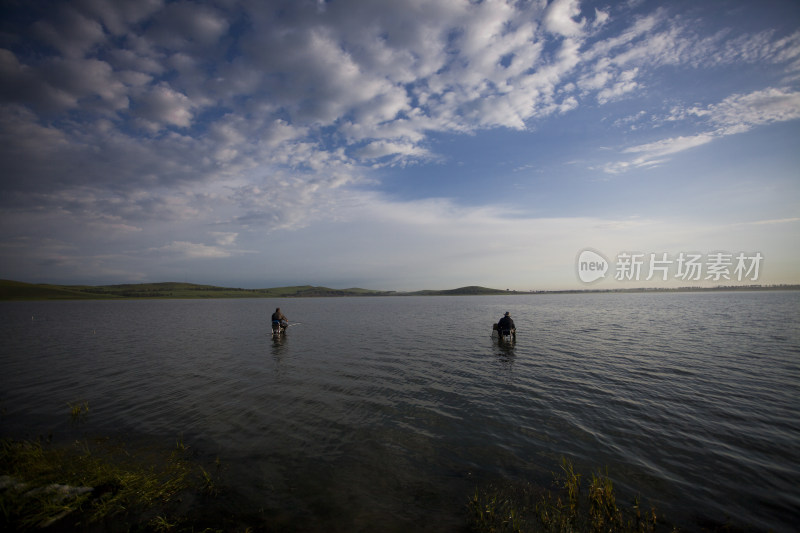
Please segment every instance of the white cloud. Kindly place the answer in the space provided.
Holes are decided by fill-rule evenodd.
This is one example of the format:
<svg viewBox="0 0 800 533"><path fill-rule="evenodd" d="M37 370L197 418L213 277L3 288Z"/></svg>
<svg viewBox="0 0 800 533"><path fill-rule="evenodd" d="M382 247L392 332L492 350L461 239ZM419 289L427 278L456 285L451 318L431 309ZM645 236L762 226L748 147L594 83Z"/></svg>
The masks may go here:
<svg viewBox="0 0 800 533"><path fill-rule="evenodd" d="M578 0L553 0L548 6L545 12L544 19L544 24L548 31L568 37L573 37L581 34L586 23L585 19L575 20L580 14L580 5Z"/></svg>
<svg viewBox="0 0 800 533"><path fill-rule="evenodd" d="M708 116L713 123L728 127L737 125L754 126L800 119L800 92L785 88L768 88L743 95L737 94L728 97L718 104L711 106L704 110L694 108L693 112L698 116Z"/></svg>
<svg viewBox="0 0 800 533"><path fill-rule="evenodd" d="M109 109L115 111L127 109L128 105L127 87L119 80L110 65L106 62L94 59L75 60L55 61L49 66L47 74L53 85L57 85L74 97L75 104L82 100L83 105L90 110L94 106L99 110ZM99 97L103 104L97 105L92 102L92 97Z"/></svg>
<svg viewBox="0 0 800 533"><path fill-rule="evenodd" d="M746 224L759 225L773 225L793 223L800 222L800 218L796 217L791 218L776 219L760 220L748 223Z"/></svg>
<svg viewBox="0 0 800 533"><path fill-rule="evenodd" d="M663 163L668 157L692 148L706 144L718 138L745 132L756 126L800 119L800 92L787 89L770 88L743 95L737 94L729 96L717 104L713 104L705 107L673 108L667 120L675 122L685 121L691 117L705 119L713 129L696 135L668 138L653 142L629 147L622 150L621 154L640 154L633 159L614 162L604 166L604 170L609 173L618 173L637 168L654 166Z"/></svg>
<svg viewBox="0 0 800 533"><path fill-rule="evenodd" d="M127 49L116 49L109 52L110 63L117 69L130 71L146 75L160 74L164 72L165 68L157 58L143 56Z"/></svg>
<svg viewBox="0 0 800 533"><path fill-rule="evenodd" d="M4 82L0 93L6 101L13 101L30 105L39 111L54 112L75 108L82 104L89 111L101 113L115 112L126 109L128 105L127 88L123 82L119 80L108 63L96 59L66 58L55 57L43 61L35 67L20 62L14 53L8 50L0 49L0 72Z"/></svg>
<svg viewBox="0 0 800 533"><path fill-rule="evenodd" d="M234 258L233 244L249 247L256 234L272 239L283 230L299 231L357 215L363 224L376 219L387 232L374 236L378 242L399 227L410 247L416 238L433 244L408 217L439 226L457 236L443 262L464 253L478 258L479 250L472 242L509 223L498 207L462 211L448 200L400 204L360 193L364 187L379 187L385 167L447 161L436 150L448 151L459 135L495 128L522 131L551 126L563 114L586 110L590 121L607 110L635 117L638 134L651 114L626 106L634 97L656 95L666 65L683 75L736 64L780 65L764 88L727 97L703 95L688 106L669 94L674 111L660 140L635 136L605 168L609 173L651 167L722 136L800 117L796 79L800 54L800 31L778 38L775 30L742 35L718 29L699 31L685 16L673 16L668 7L617 5L582 10L577 0L523 2L443 0L384 2L341 0L327 3L275 2L162 2L158 0L81 0L47 15L34 27L4 34L0 54L0 153L7 178L2 181L2 203L20 211L54 213L41 225L88 227L97 235L104 229L128 243L141 236L137 250L156 250L172 258ZM503 165L520 166L520 161L489 161L480 179L491 180ZM520 225L537 236L542 230L539 222L526 219ZM386 251L394 258L403 254L400 248ZM141 245L148 238L165 246ZM606 124L624 123L608 115ZM362 206L374 202L374 213Z"/></svg>
<svg viewBox="0 0 800 533"><path fill-rule="evenodd" d="M183 241L174 241L171 243L162 247L150 249L151 251L156 252L173 254L192 259L209 259L230 257L231 253L217 246L211 246L199 243L195 243Z"/></svg>
<svg viewBox="0 0 800 533"><path fill-rule="evenodd" d="M216 241L219 246L230 246L236 243L237 238L239 234L236 232L211 232L210 234Z"/></svg>
<svg viewBox="0 0 800 533"><path fill-rule="evenodd" d="M163 0L116 0L112 3L101 0L86 0L81 3L81 7L85 9L87 14L97 17L112 34L119 35L126 33L131 26L147 18L163 6Z"/></svg>
<svg viewBox="0 0 800 533"><path fill-rule="evenodd" d="M578 81L578 86L582 89L588 91L598 90L606 86L612 77L612 73L608 68L607 61L605 66L599 67L596 71L583 75Z"/></svg>
<svg viewBox="0 0 800 533"><path fill-rule="evenodd" d="M95 46L105 40L105 33L101 24L84 16L80 13L66 6L60 6L56 8L58 16L48 20L41 20L34 23L34 30L42 39L56 48L66 57L74 59L82 58Z"/></svg>
<svg viewBox="0 0 800 533"><path fill-rule="evenodd" d="M48 176L58 167L57 163L69 146L69 136L62 130L54 126L40 124L35 114L31 110L16 104L0 106L0 158L5 163L4 171L8 177L25 176L28 181L21 181L16 184L29 187L36 191L40 183L48 183L42 176Z"/></svg>
<svg viewBox="0 0 800 533"><path fill-rule="evenodd" d="M428 151L410 143L401 143L382 141L376 141L369 144L362 149L358 150L357 155L362 158L369 159L376 159L388 156L412 157L417 158L424 157L429 155Z"/></svg>
<svg viewBox="0 0 800 533"><path fill-rule="evenodd" d="M186 95L172 89L167 84L163 83L137 96L135 100L134 114L142 119L147 128L156 131L165 125L171 125L181 127L190 127L193 116L193 104Z"/></svg>
<svg viewBox="0 0 800 533"><path fill-rule="evenodd" d="M283 253L276 265L296 273L295 279L318 279L322 274L318 263L308 260L309 255L324 257L324 270L342 272L338 276L376 288L402 290L426 288L453 288L470 284L516 289L567 288L576 286L575 260L577 252L589 246L613 257L617 252L635 250L645 253L668 253L672 255L688 251L729 249L734 253L759 251L772 260L774 269L782 254L779 241L767 243L760 238L757 230L741 229L733 240L730 225L705 222L691 218L625 217L533 217L501 205L486 205L476 208L464 208L444 198L402 202L391 201L379 195L366 195L349 207L339 220L280 241Z"/></svg>
<svg viewBox="0 0 800 533"><path fill-rule="evenodd" d="M609 63L613 58L615 63L619 63L618 54L620 50L626 50L636 45L636 42L650 36L655 29L664 22L665 16L663 10L658 10L653 14L637 18L629 27L625 28L617 35L612 35L604 39L591 43L583 57L588 61L593 61L597 60ZM609 21L605 14L600 16L605 22Z"/></svg>
<svg viewBox="0 0 800 533"><path fill-rule="evenodd" d="M188 49L199 47L203 48L213 46L228 31L229 23L223 15L210 6L193 2L179 1L166 4L163 9L155 14L155 25L148 31L159 45L179 50Z"/></svg>
<svg viewBox="0 0 800 533"><path fill-rule="evenodd" d="M605 88L598 92L597 99L600 104L604 104L612 100L618 99L623 95L636 89L640 85L634 80L638 72L638 67L630 70L622 72L612 86Z"/></svg>
<svg viewBox="0 0 800 533"><path fill-rule="evenodd" d="M715 138L710 134L700 134L695 136L670 138L661 140L654 142L627 148L621 151L626 154L640 154L632 160L612 165L605 169L609 172L617 172L633 168L654 166L663 162L666 157L710 142Z"/></svg>
<svg viewBox="0 0 800 533"><path fill-rule="evenodd" d="M608 21L610 16L608 12L605 12L595 8L595 19L592 26L598 27L602 26Z"/></svg>

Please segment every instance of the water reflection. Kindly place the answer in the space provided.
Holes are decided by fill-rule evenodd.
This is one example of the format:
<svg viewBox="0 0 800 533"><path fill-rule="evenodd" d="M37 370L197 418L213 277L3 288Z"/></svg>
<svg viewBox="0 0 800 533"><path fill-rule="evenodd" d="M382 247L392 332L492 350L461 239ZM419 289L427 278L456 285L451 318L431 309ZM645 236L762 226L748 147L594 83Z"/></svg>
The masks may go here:
<svg viewBox="0 0 800 533"><path fill-rule="evenodd" d="M271 336L270 343L271 353L276 364L280 365L282 362L284 357L287 353L288 349L287 337L285 334L281 335L275 335L270 333L267 334Z"/></svg>
<svg viewBox="0 0 800 533"><path fill-rule="evenodd" d="M511 336L509 340L500 335L496 331L492 333L492 338L494 349L496 354L505 357L511 357L515 355L516 335Z"/></svg>

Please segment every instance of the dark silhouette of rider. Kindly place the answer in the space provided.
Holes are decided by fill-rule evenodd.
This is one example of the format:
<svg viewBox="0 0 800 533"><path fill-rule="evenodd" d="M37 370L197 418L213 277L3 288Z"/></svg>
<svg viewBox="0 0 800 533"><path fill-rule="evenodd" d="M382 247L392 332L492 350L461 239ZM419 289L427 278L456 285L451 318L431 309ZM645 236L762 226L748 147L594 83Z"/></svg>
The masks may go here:
<svg viewBox="0 0 800 533"><path fill-rule="evenodd" d="M509 312L506 312L502 318L498 322L497 327L498 331L502 334L503 332L508 331L515 335L515 326L514 322L511 317Z"/></svg>
<svg viewBox="0 0 800 533"><path fill-rule="evenodd" d="M284 329L288 324L288 319L283 314L280 309L281 308L276 308L276 311L272 315L272 319L273 323L277 321Z"/></svg>

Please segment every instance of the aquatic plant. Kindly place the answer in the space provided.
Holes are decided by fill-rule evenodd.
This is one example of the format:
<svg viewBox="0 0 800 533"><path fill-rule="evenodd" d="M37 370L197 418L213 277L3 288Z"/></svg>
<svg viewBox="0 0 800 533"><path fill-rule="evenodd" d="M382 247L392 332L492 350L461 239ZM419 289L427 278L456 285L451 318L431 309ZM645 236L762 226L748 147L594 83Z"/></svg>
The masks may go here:
<svg viewBox="0 0 800 533"><path fill-rule="evenodd" d="M215 496L218 492L218 489L214 480L212 476L201 466L199 468L202 476L203 492L211 496Z"/></svg>
<svg viewBox="0 0 800 533"><path fill-rule="evenodd" d="M70 418L72 422L79 422L88 414L89 410L89 405L87 401L81 401L83 402L67 403L70 410Z"/></svg>
<svg viewBox="0 0 800 533"><path fill-rule="evenodd" d="M165 532L172 531L178 524L174 522L170 522L167 518L159 515L152 519L148 524L151 527L158 532Z"/></svg>
<svg viewBox="0 0 800 533"><path fill-rule="evenodd" d="M592 474L587 490L583 491L581 487L581 475L575 472L573 464L563 457L559 472L554 474L554 490L534 487L530 484L494 486L478 489L468 503L469 521L473 529L481 533L526 532L629 532L643 533L656 531L657 517L654 507L643 511L637 497L630 508L621 508L617 503L612 481L607 472Z"/></svg>
<svg viewBox="0 0 800 533"><path fill-rule="evenodd" d="M124 444L107 439L79 441L67 446L57 446L49 442L4 440L0 444L0 527L6 531L45 527L56 522L63 526L109 525L110 521L144 525L149 521L151 529L168 530L177 520L169 514L177 508L183 494L200 491L214 481L206 471L191 462L182 451L129 450Z"/></svg>

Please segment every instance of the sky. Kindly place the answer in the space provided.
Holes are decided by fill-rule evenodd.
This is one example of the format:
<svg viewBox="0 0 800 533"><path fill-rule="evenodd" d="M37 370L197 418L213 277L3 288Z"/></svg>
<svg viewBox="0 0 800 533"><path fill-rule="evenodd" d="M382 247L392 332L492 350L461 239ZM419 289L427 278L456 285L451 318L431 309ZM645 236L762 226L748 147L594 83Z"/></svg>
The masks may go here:
<svg viewBox="0 0 800 533"><path fill-rule="evenodd" d="M104 284L176 281L249 288L303 285L404 291L477 285L511 290L544 290L800 283L800 3L795 0L613 1L338 0L322 1L5 0L0 7L0 278L36 283Z"/></svg>

